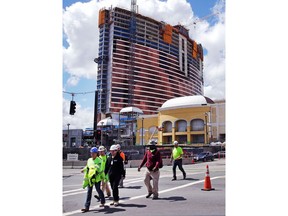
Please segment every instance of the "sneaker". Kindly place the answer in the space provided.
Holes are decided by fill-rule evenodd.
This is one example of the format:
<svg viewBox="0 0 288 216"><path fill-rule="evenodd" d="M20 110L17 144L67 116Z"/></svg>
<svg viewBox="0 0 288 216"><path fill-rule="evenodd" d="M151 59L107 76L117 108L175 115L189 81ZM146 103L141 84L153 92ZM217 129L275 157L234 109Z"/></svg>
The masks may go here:
<svg viewBox="0 0 288 216"><path fill-rule="evenodd" d="M98 203L100 201L100 197L96 195L93 196L97 199Z"/></svg>
<svg viewBox="0 0 288 216"><path fill-rule="evenodd" d="M147 193L149 194L145 197L148 198L153 194L151 193Z"/></svg>
<svg viewBox="0 0 288 216"><path fill-rule="evenodd" d="M112 196L110 195L106 195L105 198L110 198Z"/></svg>
<svg viewBox="0 0 288 216"><path fill-rule="evenodd" d="M118 201L114 203L114 205L115 207L119 205L119 202Z"/></svg>
<svg viewBox="0 0 288 216"><path fill-rule="evenodd" d="M115 203L116 202L111 202L110 205L114 205Z"/></svg>
<svg viewBox="0 0 288 216"><path fill-rule="evenodd" d="M152 200L156 200L159 199L158 196L153 196Z"/></svg>
<svg viewBox="0 0 288 216"><path fill-rule="evenodd" d="M178 179L174 178L170 181L174 181Z"/></svg>
<svg viewBox="0 0 288 216"><path fill-rule="evenodd" d="M90 210L86 208L85 208L80 210L83 212L88 212Z"/></svg>
<svg viewBox="0 0 288 216"><path fill-rule="evenodd" d="M99 207L104 207L105 206L105 202L104 204L100 204Z"/></svg>

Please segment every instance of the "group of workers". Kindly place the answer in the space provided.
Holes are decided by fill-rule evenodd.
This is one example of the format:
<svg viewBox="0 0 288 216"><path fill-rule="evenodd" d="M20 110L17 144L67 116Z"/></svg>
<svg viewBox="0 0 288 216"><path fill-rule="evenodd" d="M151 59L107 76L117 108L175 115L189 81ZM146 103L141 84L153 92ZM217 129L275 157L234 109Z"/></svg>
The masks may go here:
<svg viewBox="0 0 288 216"><path fill-rule="evenodd" d="M80 211L85 212L89 211L93 188L94 184L98 195L93 196L100 201L100 207L105 207L105 198L109 198L111 195L111 191L108 183L109 181L112 191L113 201L109 205L118 206L119 204L119 187L123 187L123 180L125 179L126 171L124 165L127 161L124 154L121 150L121 146L119 144L110 146L110 152L109 156L106 154L106 150L104 146L90 148L91 158L88 159L87 164L81 171L84 175L83 188L87 188L87 193L85 207ZM146 167L144 182L147 188L148 193L146 197L147 199L153 195L152 200L155 200L159 198L158 190L158 186L160 175L160 170L163 166L162 158L160 151L157 149L155 141L151 141L148 147L141 164L138 168L139 173L144 164ZM186 179L186 174L182 166L182 160L183 150L179 146L177 141L174 141L174 147L171 156L171 163L173 160L173 176L172 181L176 180L176 167L178 166L183 175L183 179ZM103 195L106 191L106 197ZM152 185L150 184L152 179Z"/></svg>

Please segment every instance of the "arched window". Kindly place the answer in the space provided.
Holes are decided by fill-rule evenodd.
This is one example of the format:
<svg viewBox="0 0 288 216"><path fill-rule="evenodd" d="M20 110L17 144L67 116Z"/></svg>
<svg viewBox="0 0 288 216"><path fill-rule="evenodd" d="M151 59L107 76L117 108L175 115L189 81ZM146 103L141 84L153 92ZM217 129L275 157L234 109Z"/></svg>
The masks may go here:
<svg viewBox="0 0 288 216"><path fill-rule="evenodd" d="M204 121L201 119L195 119L191 120L191 131L204 131Z"/></svg>
<svg viewBox="0 0 288 216"><path fill-rule="evenodd" d="M186 132L187 130L187 122L184 120L179 120L177 121L176 122L176 132Z"/></svg>
<svg viewBox="0 0 288 216"><path fill-rule="evenodd" d="M172 132L172 122L171 121L167 121L163 123L163 130L164 134L166 132Z"/></svg>

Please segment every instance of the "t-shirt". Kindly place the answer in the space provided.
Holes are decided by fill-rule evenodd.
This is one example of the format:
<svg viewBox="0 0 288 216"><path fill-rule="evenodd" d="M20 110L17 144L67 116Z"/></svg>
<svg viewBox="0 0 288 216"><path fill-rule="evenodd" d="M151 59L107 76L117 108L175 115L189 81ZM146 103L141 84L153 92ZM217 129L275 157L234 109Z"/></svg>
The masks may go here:
<svg viewBox="0 0 288 216"><path fill-rule="evenodd" d="M178 146L177 149L175 146L173 149L172 155L173 153L173 159L174 159L178 158L182 153L183 155L183 151L182 148Z"/></svg>

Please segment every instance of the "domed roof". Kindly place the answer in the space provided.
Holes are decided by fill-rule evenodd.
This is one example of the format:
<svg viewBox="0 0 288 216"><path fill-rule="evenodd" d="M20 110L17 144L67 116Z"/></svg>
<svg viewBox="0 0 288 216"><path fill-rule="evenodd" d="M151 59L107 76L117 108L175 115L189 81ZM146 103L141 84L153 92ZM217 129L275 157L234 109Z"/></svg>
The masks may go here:
<svg viewBox="0 0 288 216"><path fill-rule="evenodd" d="M177 108L184 107L198 106L210 104L213 104L214 102L213 100L207 97L200 95L192 95L194 96L189 96L179 97L168 100L161 106L160 110L167 109Z"/></svg>

